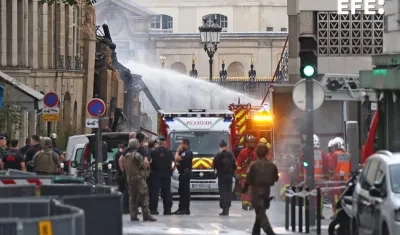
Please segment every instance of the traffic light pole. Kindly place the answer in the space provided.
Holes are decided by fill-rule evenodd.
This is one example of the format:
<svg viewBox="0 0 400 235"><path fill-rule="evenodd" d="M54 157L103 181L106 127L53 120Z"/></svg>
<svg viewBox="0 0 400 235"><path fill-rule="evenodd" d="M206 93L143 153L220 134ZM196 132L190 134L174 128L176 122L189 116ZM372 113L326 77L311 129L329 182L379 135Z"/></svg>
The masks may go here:
<svg viewBox="0 0 400 235"><path fill-rule="evenodd" d="M304 158L308 164L306 172L306 185L311 189L315 189L314 170L314 150L313 141L314 129L313 122L314 124L313 99L313 78L306 78L306 111L305 115L306 125L306 137L304 151ZM315 203L309 203L310 211L309 209L310 215L310 225L314 226L316 221Z"/></svg>

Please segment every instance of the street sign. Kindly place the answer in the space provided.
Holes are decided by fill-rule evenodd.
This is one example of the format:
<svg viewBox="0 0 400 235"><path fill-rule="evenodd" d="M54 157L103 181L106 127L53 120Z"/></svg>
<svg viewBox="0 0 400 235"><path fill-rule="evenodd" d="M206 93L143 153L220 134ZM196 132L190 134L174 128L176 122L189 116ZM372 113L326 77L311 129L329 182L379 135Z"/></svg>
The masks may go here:
<svg viewBox="0 0 400 235"><path fill-rule="evenodd" d="M306 111L306 79L302 79L294 86L292 94L293 101L298 108L304 111ZM325 96L325 92L323 87L318 81L314 80L313 81L313 110L316 110L323 104Z"/></svg>
<svg viewBox="0 0 400 235"><path fill-rule="evenodd" d="M42 113L45 115L46 114L59 114L59 107L45 107L42 109Z"/></svg>
<svg viewBox="0 0 400 235"><path fill-rule="evenodd" d="M94 119L95 118L91 119L86 119L86 127L89 128L99 128L99 126L98 119Z"/></svg>
<svg viewBox="0 0 400 235"><path fill-rule="evenodd" d="M60 114L44 114L43 112L42 116L42 120L48 122L54 122L59 121L60 116L58 115Z"/></svg>
<svg viewBox="0 0 400 235"><path fill-rule="evenodd" d="M59 101L58 95L56 93L52 92L48 92L48 93L44 95L43 101L45 106L48 107L53 107L57 105L58 105Z"/></svg>
<svg viewBox="0 0 400 235"><path fill-rule="evenodd" d="M106 105L103 100L102 100L98 98L94 98L90 100L87 105L87 110L90 115L94 117L98 117L104 115L106 111Z"/></svg>

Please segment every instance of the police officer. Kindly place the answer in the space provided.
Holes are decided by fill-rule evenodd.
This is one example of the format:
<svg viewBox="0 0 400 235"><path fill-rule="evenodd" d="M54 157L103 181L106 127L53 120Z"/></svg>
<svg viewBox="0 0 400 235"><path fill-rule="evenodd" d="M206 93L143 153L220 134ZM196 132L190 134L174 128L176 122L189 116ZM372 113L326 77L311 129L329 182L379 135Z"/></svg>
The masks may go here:
<svg viewBox="0 0 400 235"><path fill-rule="evenodd" d="M171 150L166 147L166 141L165 137L159 137L159 146L152 151L151 152L151 157L152 161L150 165L151 172L150 173L150 180L151 184L150 195L150 210L152 214L159 214L158 209L158 201L161 189L164 208L163 215L171 215L172 200L171 187L171 167L175 159L173 154Z"/></svg>
<svg viewBox="0 0 400 235"><path fill-rule="evenodd" d="M18 149L18 140L14 139L13 138L10 142L10 150L9 148L1 159L0 157L0 164L1 168L6 170L8 169L12 169L26 171L25 164L23 156Z"/></svg>
<svg viewBox="0 0 400 235"><path fill-rule="evenodd" d="M213 162L214 169L216 170L218 179L218 185L220 197L220 207L223 211L219 215L225 216L229 215L229 209L231 205L232 195L232 188L234 173L237 169L235 159L232 153L228 151L227 147L227 143L222 139L219 145L221 151L214 157Z"/></svg>
<svg viewBox="0 0 400 235"><path fill-rule="evenodd" d="M33 165L36 174L41 175L57 175L58 173L58 167L60 163L60 159L58 154L53 151L52 148L53 146L51 138L47 137L44 137L42 141L42 150L36 152L34 156L32 162L31 160L30 165Z"/></svg>
<svg viewBox="0 0 400 235"><path fill-rule="evenodd" d="M7 147L7 138L4 136L0 136L0 158L1 158L5 155Z"/></svg>
<svg viewBox="0 0 400 235"><path fill-rule="evenodd" d="M261 227L267 235L275 235L267 216L265 212L269 207L271 199L270 194L270 188L279 179L277 166L273 163L267 159L269 152L269 148L265 145L258 145L256 149L257 157L258 159L249 165L248 173L246 177L246 181L242 192L247 192L250 185L251 189L252 204L255 210L256 216L255 222L253 228L252 235L259 235Z"/></svg>
<svg viewBox="0 0 400 235"><path fill-rule="evenodd" d="M42 147L40 143L40 136L36 135L32 135L31 137L31 141L32 147L26 152L25 157L25 162L27 167L27 171L32 172L34 172L34 169L32 165L27 163L32 161L35 154L42 149Z"/></svg>
<svg viewBox="0 0 400 235"><path fill-rule="evenodd" d="M129 150L127 154L123 156L125 160L123 162L126 175L127 179L127 183L129 191L129 206L131 221L138 221L138 207L141 206L142 207L143 221L156 221L156 219L151 216L149 208L149 201L148 190L146 182L146 178L144 158L138 151L139 144L137 139L131 139L128 144L128 148Z"/></svg>
<svg viewBox="0 0 400 235"><path fill-rule="evenodd" d="M172 214L183 214L190 215L190 180L192 165L193 154L189 147L190 143L188 139L182 139L180 144L175 155L175 160L177 163L177 167L179 174L179 187L178 191L179 197L179 201L178 210Z"/></svg>

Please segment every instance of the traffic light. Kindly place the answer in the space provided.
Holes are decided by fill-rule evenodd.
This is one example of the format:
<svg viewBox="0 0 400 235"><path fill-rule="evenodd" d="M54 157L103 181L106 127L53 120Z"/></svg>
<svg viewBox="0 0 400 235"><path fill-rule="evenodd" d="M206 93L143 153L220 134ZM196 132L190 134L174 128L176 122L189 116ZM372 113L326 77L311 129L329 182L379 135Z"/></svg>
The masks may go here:
<svg viewBox="0 0 400 235"><path fill-rule="evenodd" d="M310 79L312 79L317 73L318 54L317 51L317 40L315 35L313 34L306 34L304 33L299 36L300 49L299 53L300 61L300 72L301 78Z"/></svg>

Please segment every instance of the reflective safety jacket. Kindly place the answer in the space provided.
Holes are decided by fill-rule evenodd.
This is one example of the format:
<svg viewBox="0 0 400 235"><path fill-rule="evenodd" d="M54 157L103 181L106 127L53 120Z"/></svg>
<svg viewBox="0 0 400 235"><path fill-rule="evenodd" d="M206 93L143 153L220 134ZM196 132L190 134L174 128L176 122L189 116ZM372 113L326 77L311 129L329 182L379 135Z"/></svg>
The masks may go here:
<svg viewBox="0 0 400 235"><path fill-rule="evenodd" d="M315 148L314 151L314 158L313 162L314 168L314 173L315 179L323 179L325 175L328 171L327 167L329 163L329 158L322 150ZM306 168L305 170L304 166L301 174L302 176L306 174ZM303 154L300 158L300 162L303 163L304 161L304 156Z"/></svg>
<svg viewBox="0 0 400 235"><path fill-rule="evenodd" d="M350 155L346 152L342 150L337 150L330 155L330 171L334 174L333 177L336 180L348 180L351 172L351 162Z"/></svg>
<svg viewBox="0 0 400 235"><path fill-rule="evenodd" d="M247 170L250 164L257 159L257 157L255 149L254 149L244 148L246 149L242 149L239 154L236 161L237 169L237 174L244 177L247 175Z"/></svg>

